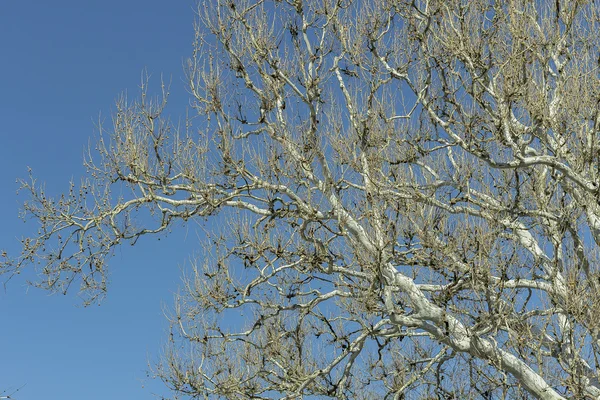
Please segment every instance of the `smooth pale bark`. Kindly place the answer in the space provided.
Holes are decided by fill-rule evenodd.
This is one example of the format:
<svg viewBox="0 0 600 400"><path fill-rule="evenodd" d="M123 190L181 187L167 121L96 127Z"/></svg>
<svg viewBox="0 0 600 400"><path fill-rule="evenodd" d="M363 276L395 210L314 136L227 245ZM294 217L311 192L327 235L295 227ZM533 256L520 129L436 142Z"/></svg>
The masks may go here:
<svg viewBox="0 0 600 400"><path fill-rule="evenodd" d="M600 143L600 82L598 70L600 8L593 2L389 1L238 1L212 0L200 6L192 55L185 65L193 112L182 130L163 116L169 91L163 86L162 98L152 99L144 80L140 99L131 103L121 97L111 128L100 127L102 136L85 161L91 175L62 197L51 200L33 177L22 186L31 196L24 213L41 223L38 235L24 240L22 256L12 259L3 254L0 272L14 273L39 262L42 288L63 293L77 285L91 303L107 292L107 262L116 247L193 222L207 230L199 255L192 262L171 318L172 336L156 374L179 396L215 398L298 398L305 396L340 398L518 398L531 395L539 399L600 398L596 361L600 347Z"/></svg>

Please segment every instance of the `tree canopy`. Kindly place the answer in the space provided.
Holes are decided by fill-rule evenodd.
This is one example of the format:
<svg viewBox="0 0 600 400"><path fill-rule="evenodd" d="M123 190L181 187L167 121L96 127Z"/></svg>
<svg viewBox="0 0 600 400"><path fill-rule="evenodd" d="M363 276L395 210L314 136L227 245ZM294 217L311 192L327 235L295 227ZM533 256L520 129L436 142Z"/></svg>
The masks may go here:
<svg viewBox="0 0 600 400"><path fill-rule="evenodd" d="M169 88L154 98L144 82L140 98L132 102L120 97L110 126L100 126L100 138L85 160L89 175L61 197L51 199L33 177L22 184L30 196L23 213L40 223L39 233L23 240L21 256L3 254L0 269L7 276L39 263L43 279L36 284L51 291L79 290L92 303L107 291L107 264L115 247L194 222L206 226L211 239L201 243L173 312L170 344L155 371L176 396L195 398L313 398L392 399L599 398L600 304L600 145L599 6L593 1L325 0L215 0L200 4L192 55L184 65L192 104L185 127L174 125L164 113Z"/></svg>

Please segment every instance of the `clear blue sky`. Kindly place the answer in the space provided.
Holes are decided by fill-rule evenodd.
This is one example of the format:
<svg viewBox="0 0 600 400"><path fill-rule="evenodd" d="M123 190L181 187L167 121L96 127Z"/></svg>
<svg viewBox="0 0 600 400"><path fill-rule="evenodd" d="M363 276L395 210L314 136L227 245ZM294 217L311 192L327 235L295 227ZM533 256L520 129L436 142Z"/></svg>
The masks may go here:
<svg viewBox="0 0 600 400"><path fill-rule="evenodd" d="M183 114L188 100L182 80L182 61L191 52L195 1L117 0L89 1L62 0L46 1L6 1L0 2L0 118L0 248L14 255L19 251L18 238L36 231L35 223L24 223L17 218L19 206L25 197L16 195L15 177L26 177L28 165L53 194L64 191L72 177L77 180L84 172L81 164L83 150L94 137L94 124L101 112L108 120L115 97L126 90L131 98L136 94L142 70L146 67L158 85L161 73L172 78L172 103L169 109L176 119ZM112 273L108 296L101 306L83 307L76 295L54 296L25 286L25 277L11 281L0 293L0 391L25 387L14 396L18 400L41 400L150 399L153 393L165 393L160 382L146 380L147 361L157 360L168 329L162 310L173 305L173 295L180 283L180 272L197 240L195 232L182 230L157 243L155 238L142 240L133 248L122 248L111 261Z"/></svg>

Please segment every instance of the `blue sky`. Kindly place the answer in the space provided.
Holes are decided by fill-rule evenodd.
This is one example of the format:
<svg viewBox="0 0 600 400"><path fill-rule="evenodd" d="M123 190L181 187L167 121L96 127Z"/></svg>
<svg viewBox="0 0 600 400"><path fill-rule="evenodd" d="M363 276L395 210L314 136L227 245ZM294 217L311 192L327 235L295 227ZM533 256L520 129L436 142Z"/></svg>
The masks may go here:
<svg viewBox="0 0 600 400"><path fill-rule="evenodd" d="M172 79L170 112L175 120L184 114L188 99L183 82L182 62L191 52L195 1L115 0L92 1L57 0L49 1L0 1L0 48L3 52L0 70L0 248L16 256L19 250L18 239L37 230L35 223L25 223L17 218L18 210L25 197L16 195L16 177L26 177L28 166L52 194L65 191L71 178L77 179L85 173L81 163L84 149L95 134L94 124L101 114L108 122L114 99L125 90L132 98L137 92L142 70L146 68L158 86L161 74ZM171 306L180 281L181 271L199 237L193 231L181 230L158 242L156 238L142 240L134 247L120 249L110 262L112 273L108 296L101 305L83 308L75 293L67 296L53 295L27 287L24 280L35 276L30 272L11 281L0 293L0 390L11 391L25 385L14 397L18 400L146 399L164 391L161 382L146 379L147 362L157 359L168 328L163 311Z"/></svg>

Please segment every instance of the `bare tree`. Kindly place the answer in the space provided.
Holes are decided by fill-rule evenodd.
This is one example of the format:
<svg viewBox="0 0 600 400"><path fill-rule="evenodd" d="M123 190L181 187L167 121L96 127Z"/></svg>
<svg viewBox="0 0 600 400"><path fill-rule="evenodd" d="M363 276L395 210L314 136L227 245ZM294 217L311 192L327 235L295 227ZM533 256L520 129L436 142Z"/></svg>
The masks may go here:
<svg viewBox="0 0 600 400"><path fill-rule="evenodd" d="M133 103L120 99L110 128L101 127L102 137L85 162L90 175L60 198L50 199L33 178L22 185L32 195L24 213L41 223L38 235L24 240L22 256L12 259L6 256L1 266L8 275L40 261L43 288L62 292L74 285L93 302L106 291L106 262L116 246L171 229L179 221L203 223L216 215L219 225L208 223L211 236L194 262L173 314L171 344L155 371L178 396L214 398L299 398L303 396L363 399L388 398L399 399L600 398L598 359L600 348L600 204L600 152L599 6L592 1L324 0L214 0L200 6L193 53L185 66L194 112L184 129L177 129L162 114L169 93L152 100L144 82L141 98Z"/></svg>

